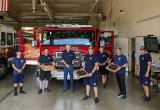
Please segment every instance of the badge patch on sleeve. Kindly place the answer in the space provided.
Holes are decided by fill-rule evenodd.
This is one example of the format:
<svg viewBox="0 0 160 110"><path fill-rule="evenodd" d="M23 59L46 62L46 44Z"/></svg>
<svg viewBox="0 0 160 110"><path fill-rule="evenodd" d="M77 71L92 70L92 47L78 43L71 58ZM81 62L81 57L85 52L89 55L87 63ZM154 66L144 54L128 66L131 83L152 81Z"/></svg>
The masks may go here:
<svg viewBox="0 0 160 110"><path fill-rule="evenodd" d="M21 63L23 63L23 60L21 60Z"/></svg>
<svg viewBox="0 0 160 110"><path fill-rule="evenodd" d="M148 81L145 81L145 84L148 84Z"/></svg>
<svg viewBox="0 0 160 110"><path fill-rule="evenodd" d="M92 60L92 57L90 57L90 60Z"/></svg>

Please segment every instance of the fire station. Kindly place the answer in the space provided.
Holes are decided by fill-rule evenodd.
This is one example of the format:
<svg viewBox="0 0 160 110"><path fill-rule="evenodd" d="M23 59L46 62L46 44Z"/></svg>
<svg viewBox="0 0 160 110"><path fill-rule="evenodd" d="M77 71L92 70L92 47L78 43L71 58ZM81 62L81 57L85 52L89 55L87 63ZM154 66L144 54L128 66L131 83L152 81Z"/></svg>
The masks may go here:
<svg viewBox="0 0 160 110"><path fill-rule="evenodd" d="M159 0L74 0L0 0L0 110L86 110L143 110L160 110L160 46L160 13Z"/></svg>

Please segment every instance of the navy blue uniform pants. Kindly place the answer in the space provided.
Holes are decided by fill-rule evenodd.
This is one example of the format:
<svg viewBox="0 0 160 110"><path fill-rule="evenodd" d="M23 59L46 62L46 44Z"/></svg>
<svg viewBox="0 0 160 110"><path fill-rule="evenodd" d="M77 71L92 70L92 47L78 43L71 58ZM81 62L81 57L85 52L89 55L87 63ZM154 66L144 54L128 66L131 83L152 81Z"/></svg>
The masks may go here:
<svg viewBox="0 0 160 110"><path fill-rule="evenodd" d="M125 95L126 95L126 89L125 78L125 74L116 74L116 77L118 85L120 92L120 94Z"/></svg>
<svg viewBox="0 0 160 110"><path fill-rule="evenodd" d="M73 80L74 80L73 67L74 66L70 66L68 69L65 65L64 70L64 89L67 89L68 85L67 80L68 74L69 72L70 78L70 88L73 89L74 85Z"/></svg>
<svg viewBox="0 0 160 110"><path fill-rule="evenodd" d="M17 73L13 75L13 82L16 83L24 83L24 75L25 77L24 73L18 74L20 73Z"/></svg>

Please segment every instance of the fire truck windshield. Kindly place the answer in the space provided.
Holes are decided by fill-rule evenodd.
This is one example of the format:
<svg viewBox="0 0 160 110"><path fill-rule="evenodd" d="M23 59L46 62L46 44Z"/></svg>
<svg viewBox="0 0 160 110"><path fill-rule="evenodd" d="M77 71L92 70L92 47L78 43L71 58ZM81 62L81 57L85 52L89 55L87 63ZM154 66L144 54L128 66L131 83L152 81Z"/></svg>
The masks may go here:
<svg viewBox="0 0 160 110"><path fill-rule="evenodd" d="M74 45L92 45L90 44L94 45L95 33L94 31L87 30L83 31L85 30L47 30L43 32L42 43L42 45L67 45L65 44Z"/></svg>

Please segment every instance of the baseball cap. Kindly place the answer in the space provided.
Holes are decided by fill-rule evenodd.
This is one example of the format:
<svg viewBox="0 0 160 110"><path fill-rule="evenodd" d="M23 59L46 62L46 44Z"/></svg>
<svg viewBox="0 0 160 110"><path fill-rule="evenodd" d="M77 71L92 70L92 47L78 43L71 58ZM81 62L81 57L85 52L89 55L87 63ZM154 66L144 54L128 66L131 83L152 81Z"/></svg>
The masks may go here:
<svg viewBox="0 0 160 110"><path fill-rule="evenodd" d="M89 49L93 50L93 46L91 45L90 44Z"/></svg>
<svg viewBox="0 0 160 110"><path fill-rule="evenodd" d="M146 47L142 46L141 45L140 50L145 50L145 48Z"/></svg>
<svg viewBox="0 0 160 110"><path fill-rule="evenodd" d="M121 47L116 47L116 49L120 49L121 51Z"/></svg>

